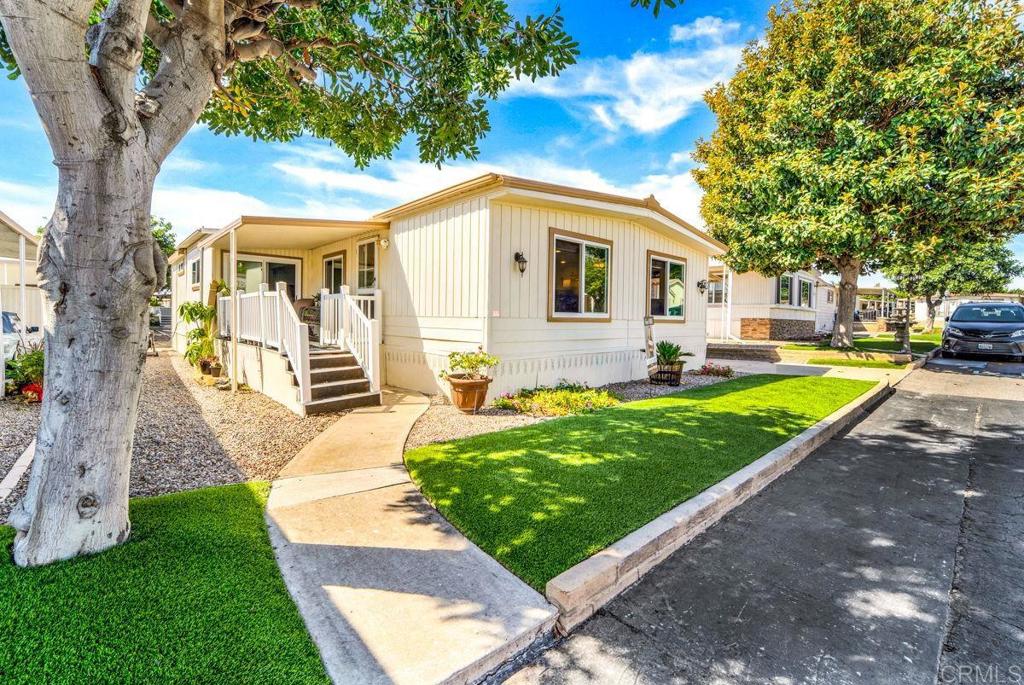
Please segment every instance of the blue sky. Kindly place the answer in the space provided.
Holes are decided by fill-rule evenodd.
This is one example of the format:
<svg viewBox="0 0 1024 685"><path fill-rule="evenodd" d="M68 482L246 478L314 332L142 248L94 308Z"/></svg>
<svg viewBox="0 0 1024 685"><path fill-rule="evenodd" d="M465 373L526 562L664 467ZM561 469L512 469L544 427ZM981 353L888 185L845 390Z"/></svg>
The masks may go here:
<svg viewBox="0 0 1024 685"><path fill-rule="evenodd" d="M330 144L310 138L286 144L263 143L214 135L202 127L195 128L166 162L157 183L153 212L172 221L180 237L199 225L220 226L241 214L274 214L357 219L447 185L491 170L635 196L656 195L662 204L700 226L699 191L690 174L690 154L697 139L713 132L714 119L701 100L704 90L732 74L744 44L762 33L769 0L715 2L688 0L680 8L663 12L659 18L629 7L629 0L562 0L567 29L581 44L580 62L555 79L516 85L491 107L492 132L481 142L479 160L455 160L441 170L417 162L414 145L404 145L391 160L381 160L362 171ZM45 223L55 196L56 176L51 154L22 81L0 80L0 208L30 229ZM515 14L550 12L556 3L550 0L512 0ZM1014 249L1024 258L1024 239L1016 240ZM868 275L861 284L874 284L880 278Z"/></svg>

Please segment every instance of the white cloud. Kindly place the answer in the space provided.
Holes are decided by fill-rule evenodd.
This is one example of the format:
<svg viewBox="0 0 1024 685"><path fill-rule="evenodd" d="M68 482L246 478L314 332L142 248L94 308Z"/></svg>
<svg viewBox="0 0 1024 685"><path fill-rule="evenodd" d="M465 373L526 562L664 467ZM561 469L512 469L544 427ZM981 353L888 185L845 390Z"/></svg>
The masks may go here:
<svg viewBox="0 0 1024 685"><path fill-rule="evenodd" d="M161 166L161 171L174 171L194 173L210 169L210 164L206 162L192 157L184 152L174 152L167 158Z"/></svg>
<svg viewBox="0 0 1024 685"><path fill-rule="evenodd" d="M34 232L37 227L46 224L53 211L56 194L56 186L41 185L39 186L0 180L0 208L7 214L30 232Z"/></svg>
<svg viewBox="0 0 1024 685"><path fill-rule="evenodd" d="M687 24L673 25L670 31L670 40L675 43L684 42L701 38L707 38L720 43L727 35L737 32L741 26L738 21L727 21L715 16L702 16Z"/></svg>
<svg viewBox="0 0 1024 685"><path fill-rule="evenodd" d="M693 166L695 163L692 157L694 151L692 150L672 152L666 165L666 169L671 170L677 169L682 166Z"/></svg>
<svg viewBox="0 0 1024 685"><path fill-rule="evenodd" d="M731 76L742 54L743 45L739 42L715 42L714 44L694 49L677 49L662 53L637 52L628 59L610 57L583 61L571 67L557 77L547 77L536 81L522 80L514 82L509 92L512 96L539 96L583 105L593 121L603 128L614 132L624 125L639 133L655 133L686 117L703 99L703 94L718 82L726 80Z"/></svg>

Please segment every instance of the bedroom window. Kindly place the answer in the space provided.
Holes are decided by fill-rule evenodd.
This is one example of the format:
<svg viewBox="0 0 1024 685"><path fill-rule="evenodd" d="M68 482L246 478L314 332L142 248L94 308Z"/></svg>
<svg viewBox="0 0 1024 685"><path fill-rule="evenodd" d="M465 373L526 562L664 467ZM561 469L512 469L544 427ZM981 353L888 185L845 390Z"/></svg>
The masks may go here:
<svg viewBox="0 0 1024 685"><path fill-rule="evenodd" d="M189 279L190 285L198 287L201 283L201 260L198 257L189 263Z"/></svg>
<svg viewBox="0 0 1024 685"><path fill-rule="evenodd" d="M709 304L722 304L725 302L726 292L725 282L719 276L719 280L709 280L708 287L708 293L707 295Z"/></svg>
<svg viewBox="0 0 1024 685"><path fill-rule="evenodd" d="M789 274L784 274L778 278L777 285L776 300L777 304L789 305L793 304L793 276Z"/></svg>
<svg viewBox="0 0 1024 685"><path fill-rule="evenodd" d="M377 245L376 238L362 242L357 245L357 288L358 292L366 293L374 290L377 286Z"/></svg>
<svg viewBox="0 0 1024 685"><path fill-rule="evenodd" d="M827 296L827 303L829 304L833 304L834 302L834 291L830 288L826 290Z"/></svg>
<svg viewBox="0 0 1024 685"><path fill-rule="evenodd" d="M685 320L685 299L686 259L648 251L648 315L657 318Z"/></svg>
<svg viewBox="0 0 1024 685"><path fill-rule="evenodd" d="M581 318L606 321L610 319L609 310L611 243L600 239L566 232L557 232L552 230L550 235L551 241L550 320Z"/></svg>
<svg viewBox="0 0 1024 685"><path fill-rule="evenodd" d="M799 281L800 286L799 303L801 307L813 307L813 297L812 282L801 279Z"/></svg>

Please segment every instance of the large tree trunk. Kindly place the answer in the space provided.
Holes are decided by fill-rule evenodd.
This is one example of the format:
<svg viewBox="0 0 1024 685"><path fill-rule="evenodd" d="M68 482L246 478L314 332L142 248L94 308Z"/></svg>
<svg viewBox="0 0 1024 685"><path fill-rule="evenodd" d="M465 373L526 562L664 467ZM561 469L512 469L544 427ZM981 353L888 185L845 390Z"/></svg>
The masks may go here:
<svg viewBox="0 0 1024 685"><path fill-rule="evenodd" d="M837 265L840 277L840 283L835 325L831 342L831 347L838 348L848 348L853 346L853 337L854 315L857 293L857 281L860 273L861 263L858 259L847 258L839 261Z"/></svg>
<svg viewBox="0 0 1024 685"><path fill-rule="evenodd" d="M97 552L124 541L129 534L128 497L131 452L148 337L148 298L162 281L166 262L149 229L150 204L155 171L141 142L108 145L96 161L61 170L57 206L45 233L40 254L39 273L51 315L45 327L46 361L42 415L27 495L10 515L10 523L17 529L13 557L20 566L38 565L86 553Z"/></svg>

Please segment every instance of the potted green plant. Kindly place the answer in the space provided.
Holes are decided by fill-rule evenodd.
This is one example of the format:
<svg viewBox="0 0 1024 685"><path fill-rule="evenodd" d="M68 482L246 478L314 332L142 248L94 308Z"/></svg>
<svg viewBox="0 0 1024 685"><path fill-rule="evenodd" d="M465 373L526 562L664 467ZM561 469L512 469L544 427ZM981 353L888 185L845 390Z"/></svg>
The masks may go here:
<svg viewBox="0 0 1024 685"><path fill-rule="evenodd" d="M655 348L657 359L657 369L650 377L651 383L677 386L681 384L681 376L685 362L681 357L693 356L693 353L683 352L679 345L668 341L659 341Z"/></svg>
<svg viewBox="0 0 1024 685"><path fill-rule="evenodd" d="M214 358L208 359L209 363L208 368L210 377L219 378L222 373L223 367L220 361L216 357L212 357Z"/></svg>
<svg viewBox="0 0 1024 685"><path fill-rule="evenodd" d="M441 372L441 377L447 379L450 385L453 404L463 413L475 413L483 406L492 378L485 374L484 370L497 365L499 361L498 357L485 353L481 347L475 352L454 352L449 355L449 370Z"/></svg>
<svg viewBox="0 0 1024 685"><path fill-rule="evenodd" d="M183 303L178 307L178 314L184 324L195 324L195 327L188 329L185 335L186 341L184 357L193 367L198 367L203 374L210 374L210 360L216 361L215 346L214 342L215 338L216 307L192 301Z"/></svg>

